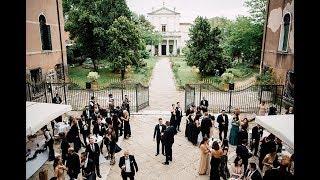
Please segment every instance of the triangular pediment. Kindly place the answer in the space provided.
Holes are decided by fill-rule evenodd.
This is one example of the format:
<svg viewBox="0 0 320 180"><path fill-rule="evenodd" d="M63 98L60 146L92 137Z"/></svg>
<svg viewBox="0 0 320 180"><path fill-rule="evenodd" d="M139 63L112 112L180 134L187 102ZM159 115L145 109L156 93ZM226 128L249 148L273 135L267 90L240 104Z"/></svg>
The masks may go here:
<svg viewBox="0 0 320 180"><path fill-rule="evenodd" d="M163 7L161 8L156 10L150 13L147 14L151 15L166 14L173 14L171 15L181 14L179 13L178 13L165 7Z"/></svg>

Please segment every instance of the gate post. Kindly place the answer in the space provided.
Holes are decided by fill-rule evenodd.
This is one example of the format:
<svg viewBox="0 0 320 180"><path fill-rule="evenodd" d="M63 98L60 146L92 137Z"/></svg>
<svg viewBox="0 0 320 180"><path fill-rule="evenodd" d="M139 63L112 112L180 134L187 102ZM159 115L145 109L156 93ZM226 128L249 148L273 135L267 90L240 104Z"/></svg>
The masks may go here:
<svg viewBox="0 0 320 180"><path fill-rule="evenodd" d="M199 97L199 106L201 102L201 93L202 87L201 89L202 84L200 84Z"/></svg>
<svg viewBox="0 0 320 180"><path fill-rule="evenodd" d="M122 99L123 102L124 98L124 92L123 94L124 89L124 85L122 84L121 83L121 87Z"/></svg>
<svg viewBox="0 0 320 180"><path fill-rule="evenodd" d="M66 91L66 84L64 80L63 85L64 94L65 104L67 104Z"/></svg>
<svg viewBox="0 0 320 180"><path fill-rule="evenodd" d="M262 89L263 85L260 85L260 100L259 104L261 104L262 98Z"/></svg>
<svg viewBox="0 0 320 180"><path fill-rule="evenodd" d="M229 111L227 112L231 113L231 108L232 94L232 90L229 90L230 94L229 103Z"/></svg>
<svg viewBox="0 0 320 180"><path fill-rule="evenodd" d="M45 98L45 102L48 103L47 96L47 89L46 82L44 82L44 86Z"/></svg>
<svg viewBox="0 0 320 180"><path fill-rule="evenodd" d="M135 87L136 101L136 112L138 112L138 85L137 83Z"/></svg>

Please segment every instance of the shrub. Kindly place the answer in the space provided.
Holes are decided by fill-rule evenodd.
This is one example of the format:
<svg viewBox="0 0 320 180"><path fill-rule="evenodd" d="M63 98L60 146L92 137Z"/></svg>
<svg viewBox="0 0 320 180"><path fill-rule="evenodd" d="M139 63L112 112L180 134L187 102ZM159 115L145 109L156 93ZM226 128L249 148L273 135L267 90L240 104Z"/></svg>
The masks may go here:
<svg viewBox="0 0 320 180"><path fill-rule="evenodd" d="M230 73L225 72L225 73L222 74L221 79L222 77L222 82L225 83L234 83L234 75Z"/></svg>
<svg viewBox="0 0 320 180"><path fill-rule="evenodd" d="M99 72L89 72L87 76L87 78L91 81L95 81L101 76L97 73Z"/></svg>
<svg viewBox="0 0 320 180"><path fill-rule="evenodd" d="M266 71L265 72L256 76L257 84L260 85L269 85L276 84L276 79L273 73L274 72Z"/></svg>

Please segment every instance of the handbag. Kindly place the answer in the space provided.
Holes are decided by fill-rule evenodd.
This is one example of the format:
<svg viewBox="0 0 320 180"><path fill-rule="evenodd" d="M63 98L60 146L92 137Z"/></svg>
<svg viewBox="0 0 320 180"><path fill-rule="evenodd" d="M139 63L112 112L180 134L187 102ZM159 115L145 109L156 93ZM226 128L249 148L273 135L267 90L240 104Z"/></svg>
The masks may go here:
<svg viewBox="0 0 320 180"><path fill-rule="evenodd" d="M116 144L115 145L114 152L117 153L121 151L123 149Z"/></svg>

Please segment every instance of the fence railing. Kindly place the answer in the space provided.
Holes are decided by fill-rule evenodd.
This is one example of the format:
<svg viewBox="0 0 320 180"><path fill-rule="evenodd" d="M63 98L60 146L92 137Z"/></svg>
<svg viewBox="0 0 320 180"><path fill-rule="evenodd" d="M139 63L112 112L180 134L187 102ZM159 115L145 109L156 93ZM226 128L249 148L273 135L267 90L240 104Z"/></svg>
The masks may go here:
<svg viewBox="0 0 320 180"><path fill-rule="evenodd" d="M88 105L91 97L94 96L97 102L103 108L107 108L109 99L108 95L112 94L115 101L115 106L121 106L126 94L129 101L130 110L133 110L137 112L145 107L149 106L149 87L146 87L140 84L113 84L112 86L108 87L98 90L91 90L85 89L78 85L73 83L49 83L43 82L36 85L31 83L26 83L26 100L38 102L51 103L53 98L57 93L61 96L63 104L67 104L71 105L73 110L79 111L84 109L86 105Z"/></svg>

